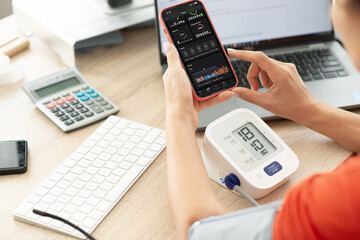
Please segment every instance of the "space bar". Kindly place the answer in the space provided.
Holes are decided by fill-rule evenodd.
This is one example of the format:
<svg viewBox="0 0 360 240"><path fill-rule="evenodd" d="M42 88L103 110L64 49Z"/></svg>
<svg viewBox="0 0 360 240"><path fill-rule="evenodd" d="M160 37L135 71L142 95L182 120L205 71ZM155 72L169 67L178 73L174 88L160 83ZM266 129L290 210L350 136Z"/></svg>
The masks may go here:
<svg viewBox="0 0 360 240"><path fill-rule="evenodd" d="M107 195L104 199L112 202L115 202L119 197L127 188L142 170L143 168L139 166L135 165L133 165L110 192L109 191Z"/></svg>

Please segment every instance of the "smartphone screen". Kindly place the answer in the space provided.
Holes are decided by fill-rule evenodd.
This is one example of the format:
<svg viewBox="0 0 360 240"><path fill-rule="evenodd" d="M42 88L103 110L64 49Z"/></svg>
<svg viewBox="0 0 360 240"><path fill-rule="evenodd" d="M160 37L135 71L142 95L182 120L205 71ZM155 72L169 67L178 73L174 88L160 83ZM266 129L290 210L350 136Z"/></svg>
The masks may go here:
<svg viewBox="0 0 360 240"><path fill-rule="evenodd" d="M0 141L0 171L5 170L22 168L26 166L26 160L27 156L26 155L27 143L24 141Z"/></svg>
<svg viewBox="0 0 360 240"><path fill-rule="evenodd" d="M232 88L236 86L237 80L226 55L217 36L206 12L201 2L197 1L193 1L165 9L162 13L162 18L167 28L168 33L172 40L178 51L184 67L191 81L195 94L200 98L204 98Z"/></svg>

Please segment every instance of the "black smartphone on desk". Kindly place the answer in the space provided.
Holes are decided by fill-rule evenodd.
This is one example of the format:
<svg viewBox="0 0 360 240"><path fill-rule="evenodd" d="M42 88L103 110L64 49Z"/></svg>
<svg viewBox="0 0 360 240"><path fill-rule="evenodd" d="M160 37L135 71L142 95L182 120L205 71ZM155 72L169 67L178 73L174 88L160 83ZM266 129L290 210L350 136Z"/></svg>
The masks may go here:
<svg viewBox="0 0 360 240"><path fill-rule="evenodd" d="M23 173L27 171L27 155L28 146L27 141L23 140L18 140L20 141L13 140L15 141L0 141L0 175L20 173Z"/></svg>

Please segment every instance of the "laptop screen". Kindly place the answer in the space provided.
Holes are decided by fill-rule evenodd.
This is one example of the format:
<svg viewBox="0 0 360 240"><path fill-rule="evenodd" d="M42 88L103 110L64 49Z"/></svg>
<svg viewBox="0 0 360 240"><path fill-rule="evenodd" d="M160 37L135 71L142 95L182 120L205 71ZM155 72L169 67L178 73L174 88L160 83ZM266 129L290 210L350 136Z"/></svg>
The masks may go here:
<svg viewBox="0 0 360 240"><path fill-rule="evenodd" d="M303 36L313 36L313 37L331 34L333 30L329 15L330 0L240 0L202 0L210 16L221 41L226 46L230 46L236 48L243 48L264 45L284 39L288 39ZM178 0L156 0L157 17L162 9L186 1ZM164 56L163 44L167 39L160 25L158 25L160 36L161 55Z"/></svg>

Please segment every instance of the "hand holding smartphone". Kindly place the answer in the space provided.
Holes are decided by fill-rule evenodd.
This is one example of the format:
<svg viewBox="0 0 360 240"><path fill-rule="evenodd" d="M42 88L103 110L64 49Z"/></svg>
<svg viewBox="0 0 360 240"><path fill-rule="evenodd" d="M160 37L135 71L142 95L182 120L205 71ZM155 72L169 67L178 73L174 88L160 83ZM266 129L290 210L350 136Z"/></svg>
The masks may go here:
<svg viewBox="0 0 360 240"><path fill-rule="evenodd" d="M182 65L191 83L194 97L200 101L204 101L213 97L225 91L235 88L238 84L238 80L225 51L218 37L204 5L201 1L189 1L184 3L163 9L160 14L161 23L169 42L173 43L178 51Z"/></svg>

